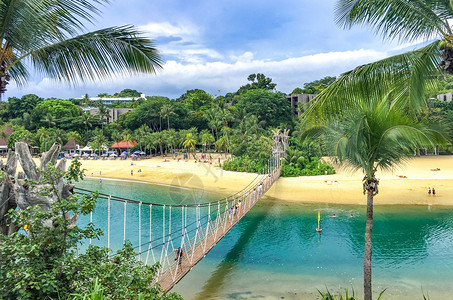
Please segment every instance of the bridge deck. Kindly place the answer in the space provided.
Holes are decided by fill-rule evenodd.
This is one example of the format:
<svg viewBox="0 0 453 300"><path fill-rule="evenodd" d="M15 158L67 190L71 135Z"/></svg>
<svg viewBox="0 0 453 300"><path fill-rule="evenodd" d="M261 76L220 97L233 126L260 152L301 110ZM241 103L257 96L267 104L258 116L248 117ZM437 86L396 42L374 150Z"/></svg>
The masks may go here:
<svg viewBox="0 0 453 300"><path fill-rule="evenodd" d="M192 270L197 263L229 232L256 203L266 192L278 178L280 174L280 169L276 169L269 175L265 175L259 183L247 193L239 197L243 207L233 215L229 215L227 211L218 214L217 218L207 225L207 227L200 230L195 237L186 243L183 249L184 253L184 257L180 261L180 265L176 260L168 264L168 265L159 275L157 281L163 290L168 291L172 289L188 272Z"/></svg>

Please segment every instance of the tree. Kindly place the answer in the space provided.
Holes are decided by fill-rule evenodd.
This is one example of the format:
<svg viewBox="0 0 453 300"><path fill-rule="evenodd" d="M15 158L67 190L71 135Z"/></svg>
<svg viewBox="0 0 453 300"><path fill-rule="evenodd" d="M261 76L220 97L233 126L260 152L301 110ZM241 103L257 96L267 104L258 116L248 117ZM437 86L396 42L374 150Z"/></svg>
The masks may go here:
<svg viewBox="0 0 453 300"><path fill-rule="evenodd" d="M2 281L0 288L1 297L7 299L68 299L76 294L86 294L95 281L101 284L105 299L150 299L154 298L179 299L177 294L168 295L158 287L150 284L157 270L156 266L147 266L137 259L131 244L127 243L113 256L110 249L90 245L85 253L77 253L77 246L90 238L97 238L103 234L101 230L90 224L83 229L74 224L80 215L88 215L94 211L97 198L97 191L80 197L62 194L59 185L63 186L59 179L63 178L70 183L83 179L83 171L79 162L75 159L67 171L63 171L51 163L47 163L45 169L39 170L40 180L36 181L30 178L27 182L27 188L45 187L39 190L42 196L53 200L47 207L43 203L18 210L11 209L7 217L10 222L16 224L18 229L24 229L14 234L8 235L0 234L0 261L0 277Z"/></svg>
<svg viewBox="0 0 453 300"><path fill-rule="evenodd" d="M20 98L12 97L8 98L7 111L8 109L8 118L10 119L20 117L24 115L26 113L31 113L34 108L41 102L43 101L43 99L34 94L28 94L23 96L19 99Z"/></svg>
<svg viewBox="0 0 453 300"><path fill-rule="evenodd" d="M277 127L282 123L292 124L293 115L291 112L290 104L283 93L275 93L267 90L257 89L252 89L241 95L236 106L239 109L243 109L248 112L253 112L260 122L265 121L267 127Z"/></svg>
<svg viewBox="0 0 453 300"><path fill-rule="evenodd" d="M55 99L45 100L41 102L36 106L32 112L31 117L35 124L47 125L49 127L56 125L60 119L76 118L81 115L81 109L70 101Z"/></svg>
<svg viewBox="0 0 453 300"><path fill-rule="evenodd" d="M141 96L141 92L139 92L136 90L129 89L125 89L118 93L116 93L112 96L115 97L132 97L139 98Z"/></svg>
<svg viewBox="0 0 453 300"><path fill-rule="evenodd" d="M187 149L189 156L190 154L190 149L194 149L195 147L196 141L196 137L191 133L187 133L185 139L183 143L183 147L186 149Z"/></svg>
<svg viewBox="0 0 453 300"><path fill-rule="evenodd" d="M249 90L252 89L262 89L271 91L275 90L276 84L272 83L272 79L267 77L263 74L262 73L258 73L256 74L250 74L247 78L247 80L251 82L243 86L241 86L237 93L240 94L244 93Z"/></svg>
<svg viewBox="0 0 453 300"><path fill-rule="evenodd" d="M170 104L170 99L166 97L161 97L157 96L155 97L148 97L148 100L137 106L133 111L126 115L124 123L125 127L134 130L138 128L144 124L148 125L153 131L161 131L160 121L161 119L160 112L164 104Z"/></svg>
<svg viewBox="0 0 453 300"><path fill-rule="evenodd" d="M352 103L357 95L364 97L371 95L382 98L389 90L394 90L398 100L395 104L412 114L416 114L425 109L427 105L426 92L442 74L442 69L449 73L453 72L453 37L449 21L453 16L452 2L435 0L431 1L412 1L402 0L377 1L365 0L361 1L339 0L336 11L337 23L344 28L350 28L356 25L369 25L373 31L387 40L396 40L406 43L415 43L421 40L432 42L418 49L386 58L366 65L359 66L354 69L343 74L333 83L319 94L316 103L308 108L312 120L328 117L333 119L337 113Z"/></svg>
<svg viewBox="0 0 453 300"><path fill-rule="evenodd" d="M28 141L32 138L32 134L27 130L22 128L20 129L16 129L8 138L7 143L7 147L10 149L14 148L15 143L18 142L24 141Z"/></svg>
<svg viewBox="0 0 453 300"><path fill-rule="evenodd" d="M199 89L195 89L193 90L189 90L179 98L176 100L182 102L187 106L189 110L195 112L199 110L206 110L213 102L213 97L203 90Z"/></svg>
<svg viewBox="0 0 453 300"><path fill-rule="evenodd" d="M161 67L161 60L157 51L150 40L144 37L131 25L108 28L82 34L85 22L94 22L94 15L99 14L99 9L90 2L73 0L65 1L45 1L25 0L19 5L13 1L3 1L0 5L0 23L3 24L0 30L1 55L0 66L0 96L6 91L6 86L12 78L18 85L24 84L30 75L26 63L31 63L35 70L44 74L52 79L63 80L70 82L92 80L108 77L117 72L139 73L140 72L155 73L156 69ZM107 0L101 0L97 3L107 3Z"/></svg>
<svg viewBox="0 0 453 300"><path fill-rule="evenodd" d="M170 116L175 115L176 115L172 106L173 105L167 104L165 104L161 107L160 114L162 118L167 118L167 124L168 126L167 128L169 131L170 127Z"/></svg>
<svg viewBox="0 0 453 300"><path fill-rule="evenodd" d="M372 300L371 275L372 240L373 216L373 199L379 192L378 187L379 181L376 177L376 171L384 169L390 169L404 160L413 157L414 150L418 147L434 147L439 144L443 145L447 143L440 129L431 124L427 123L426 119L415 120L408 115L395 104L396 99L390 95L394 94L389 92L386 97L375 98L371 96L366 98L357 97L356 102L335 119L323 120L321 124L313 126L308 132L307 137L319 137L325 142L325 146L330 155L334 156L339 162L347 165L354 169L361 169L365 175L363 179L363 190L367 197L367 218L365 232L364 271L364 294L365 300Z"/></svg>
<svg viewBox="0 0 453 300"><path fill-rule="evenodd" d="M207 130L202 130L204 131L200 132L200 139L203 146L203 152L206 152L206 149L209 149L211 143L215 142L215 140L212 134Z"/></svg>

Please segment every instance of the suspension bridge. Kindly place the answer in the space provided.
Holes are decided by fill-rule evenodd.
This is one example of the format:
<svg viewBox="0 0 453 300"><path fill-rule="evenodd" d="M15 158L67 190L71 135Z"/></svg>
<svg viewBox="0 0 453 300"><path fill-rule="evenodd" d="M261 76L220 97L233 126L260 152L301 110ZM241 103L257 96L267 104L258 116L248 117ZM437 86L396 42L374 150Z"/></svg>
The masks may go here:
<svg viewBox="0 0 453 300"><path fill-rule="evenodd" d="M155 203L148 203L143 201L99 193L99 199L105 200L107 204L107 247L111 248L111 236L122 234L123 244L128 238L128 227L132 225L127 219L127 210L132 209L137 210L138 220L138 243L135 247L137 258L147 264L160 264L154 283L158 283L163 290L169 291L200 261L206 256L209 252L250 210L280 176L281 135L274 134L274 147L273 156L260 174L241 191L218 201L195 204L168 205ZM117 230L112 231L112 214L115 223L122 223L122 233ZM80 188L75 188L76 193L80 195L91 193L92 191ZM118 211L122 202L122 221L117 220L120 214ZM90 222L93 223L93 213L90 213ZM146 241L142 241L142 236L148 237ZM144 224L146 228L146 234L144 234Z"/></svg>

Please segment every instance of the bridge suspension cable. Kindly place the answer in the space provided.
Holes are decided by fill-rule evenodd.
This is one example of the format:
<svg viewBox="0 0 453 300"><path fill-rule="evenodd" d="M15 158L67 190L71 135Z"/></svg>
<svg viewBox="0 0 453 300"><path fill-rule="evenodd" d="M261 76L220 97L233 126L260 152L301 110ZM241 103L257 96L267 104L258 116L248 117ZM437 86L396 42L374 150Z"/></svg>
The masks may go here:
<svg viewBox="0 0 453 300"><path fill-rule="evenodd" d="M133 247L137 254L137 258L147 264L153 264L160 262L156 280L164 290L169 290L196 265L255 204L280 176L280 162L274 157L263 170L263 174L258 174L245 188L234 194L219 200L197 204L179 204L173 205L158 203L148 203L142 200L130 199L98 192L99 199L107 201L101 207L107 206L107 245L110 249L111 242L120 240L124 243L128 236L132 236L138 232L138 241ZM82 196L93 192L89 189L75 188L77 194ZM128 221L128 213L138 216ZM96 222L94 216L90 213L90 223ZM118 237L119 233L123 233L120 239ZM142 207L150 207L143 211ZM142 242L142 235L146 241ZM111 229L113 225L115 229Z"/></svg>

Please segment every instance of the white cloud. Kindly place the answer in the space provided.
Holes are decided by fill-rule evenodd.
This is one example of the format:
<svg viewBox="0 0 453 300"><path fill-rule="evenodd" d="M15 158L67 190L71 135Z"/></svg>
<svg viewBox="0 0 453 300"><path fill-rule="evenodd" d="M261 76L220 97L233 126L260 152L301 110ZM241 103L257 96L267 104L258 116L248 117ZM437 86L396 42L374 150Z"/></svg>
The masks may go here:
<svg viewBox="0 0 453 300"><path fill-rule="evenodd" d="M104 82L92 83L76 89L72 88L57 88L50 80L45 79L36 84L30 85L21 91L11 85L6 97L21 95L29 93L35 93L43 97L55 96L63 98L78 97L86 93L93 95L103 92L114 93L126 88L136 89L148 95L161 95L176 98L189 89L200 88L214 95L223 95L229 92L234 92L242 85L246 84L248 75L254 73L263 73L267 76L272 78L277 85L278 90L288 93L297 87L302 87L303 83L319 79L325 76L336 76L359 65L375 61L386 57L387 53L370 50L361 49L352 51L322 53L311 55L290 58L278 61L254 59L253 53L247 52L239 56L231 57L231 62L222 61L203 63L183 63L172 60L166 62L163 69L157 76L147 75L109 80Z"/></svg>
<svg viewBox="0 0 453 300"><path fill-rule="evenodd" d="M163 22L161 23L149 23L146 25L140 26L139 29L150 34L154 37L159 37L163 36L168 37L172 36L185 37L196 36L199 30L194 26L190 24L178 24L174 25L167 22Z"/></svg>

